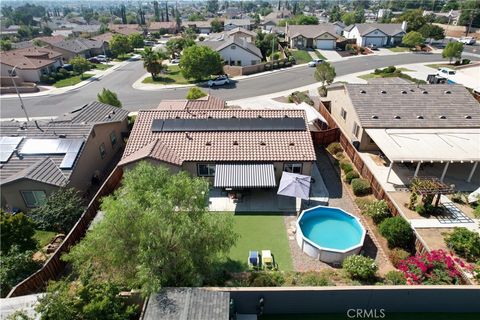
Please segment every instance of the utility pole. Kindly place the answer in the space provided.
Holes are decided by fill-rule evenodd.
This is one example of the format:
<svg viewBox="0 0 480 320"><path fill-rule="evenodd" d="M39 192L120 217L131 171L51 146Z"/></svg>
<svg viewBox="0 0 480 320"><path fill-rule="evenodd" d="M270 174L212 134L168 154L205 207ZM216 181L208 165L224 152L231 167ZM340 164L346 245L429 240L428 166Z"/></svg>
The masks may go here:
<svg viewBox="0 0 480 320"><path fill-rule="evenodd" d="M16 77L16 72L15 70L17 66L13 66L15 67L11 70L9 72L11 79L17 94L20 101L20 103L21 107L25 114L27 122L29 122L30 121L26 110L22 99L17 86L16 85L14 78L15 75Z"/></svg>
<svg viewBox="0 0 480 320"><path fill-rule="evenodd" d="M471 9L470 17L470 21L468 27L467 27L465 36L467 37L469 33L473 22L473 18L476 11L476 9Z"/></svg>

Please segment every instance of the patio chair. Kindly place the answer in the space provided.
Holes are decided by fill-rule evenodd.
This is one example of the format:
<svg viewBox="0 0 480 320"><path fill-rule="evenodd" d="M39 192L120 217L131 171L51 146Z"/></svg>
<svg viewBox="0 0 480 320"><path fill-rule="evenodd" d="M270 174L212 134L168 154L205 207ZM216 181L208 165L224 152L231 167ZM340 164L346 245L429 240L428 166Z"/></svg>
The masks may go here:
<svg viewBox="0 0 480 320"><path fill-rule="evenodd" d="M249 251L248 265L250 269L255 269L259 268L260 260L258 251Z"/></svg>
<svg viewBox="0 0 480 320"><path fill-rule="evenodd" d="M275 267L275 265L273 257L270 250L262 250L262 268L265 269L274 269Z"/></svg>

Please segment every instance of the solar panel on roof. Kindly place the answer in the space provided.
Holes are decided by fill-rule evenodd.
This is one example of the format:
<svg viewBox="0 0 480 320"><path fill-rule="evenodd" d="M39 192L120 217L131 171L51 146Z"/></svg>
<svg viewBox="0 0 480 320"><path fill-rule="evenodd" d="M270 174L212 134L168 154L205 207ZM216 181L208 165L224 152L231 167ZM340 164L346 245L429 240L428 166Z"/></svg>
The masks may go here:
<svg viewBox="0 0 480 320"><path fill-rule="evenodd" d="M58 138L56 139L26 139L24 144L20 152L21 154L26 155L56 154L63 154L69 152L78 152L83 144L83 139L72 139Z"/></svg>
<svg viewBox="0 0 480 320"><path fill-rule="evenodd" d="M304 118L291 118L286 117L282 118L233 118L213 119L209 118L205 119L154 119L152 123L152 132L184 132L188 131L192 132L199 131L207 132L222 131L302 131L306 130Z"/></svg>
<svg viewBox="0 0 480 320"><path fill-rule="evenodd" d="M16 149L23 139L23 137L1 137L0 140L0 162L8 162L15 149Z"/></svg>
<svg viewBox="0 0 480 320"><path fill-rule="evenodd" d="M67 152L64 157L61 163L59 168L62 169L71 169L78 155L78 152Z"/></svg>

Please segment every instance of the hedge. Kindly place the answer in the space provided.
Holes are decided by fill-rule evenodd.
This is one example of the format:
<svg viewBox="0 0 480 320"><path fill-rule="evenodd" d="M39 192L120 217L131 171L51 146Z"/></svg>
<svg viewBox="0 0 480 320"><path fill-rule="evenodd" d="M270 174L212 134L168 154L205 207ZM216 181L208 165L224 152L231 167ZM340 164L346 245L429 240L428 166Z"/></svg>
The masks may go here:
<svg viewBox="0 0 480 320"><path fill-rule="evenodd" d="M345 177L345 181L350 184L353 179L356 179L360 177L358 173L355 171L353 170L351 171L347 173L346 173Z"/></svg>
<svg viewBox="0 0 480 320"><path fill-rule="evenodd" d="M399 216L396 216L385 219L379 226L379 230L381 235L385 237L388 243L388 248L401 248L409 251L413 248L414 242L415 237L412 229L409 224L406 220Z"/></svg>
<svg viewBox="0 0 480 320"><path fill-rule="evenodd" d="M356 178L351 181L352 188L354 195L358 196L362 196L367 195L371 193L371 187L369 181L365 179L360 178Z"/></svg>

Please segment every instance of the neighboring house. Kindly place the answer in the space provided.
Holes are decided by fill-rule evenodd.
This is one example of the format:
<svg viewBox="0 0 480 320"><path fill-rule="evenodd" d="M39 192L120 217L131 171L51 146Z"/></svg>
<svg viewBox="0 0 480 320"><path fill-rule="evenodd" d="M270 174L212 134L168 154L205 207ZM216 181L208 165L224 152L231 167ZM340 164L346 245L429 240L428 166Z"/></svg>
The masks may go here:
<svg viewBox="0 0 480 320"><path fill-rule="evenodd" d="M148 28L148 32L152 33L154 32L158 32L161 30L166 30L166 32L170 34L174 34L178 32L178 26L176 22L177 21L165 21L163 22L151 22L149 27Z"/></svg>
<svg viewBox="0 0 480 320"><path fill-rule="evenodd" d="M205 41L196 43L199 45L207 46L211 48L219 53L226 64L230 65L245 66L254 65L260 63L262 59L262 54L259 48L253 44L249 42L244 38L232 37L228 37L223 40L217 41Z"/></svg>
<svg viewBox="0 0 480 320"><path fill-rule="evenodd" d="M52 49L62 53L65 63L76 56L81 56L87 58L100 54L105 54L107 47L107 42L95 40L80 38L74 39L61 41L49 44L48 47Z"/></svg>
<svg viewBox="0 0 480 320"><path fill-rule="evenodd" d="M222 99L215 96L207 95L207 96L194 100L183 99L177 100L162 100L156 109L160 110L201 110L212 109L216 110L226 108L226 101Z"/></svg>
<svg viewBox="0 0 480 320"><path fill-rule="evenodd" d="M128 131L128 111L115 107L97 102L92 102L69 114L50 121L21 122L15 121L6 121L0 122L0 145L2 150L0 167L1 207L7 210L24 211L42 204L49 195L60 187L73 187L84 193L102 175L108 174L107 170L118 153L123 149L124 143L123 137Z"/></svg>
<svg viewBox="0 0 480 320"><path fill-rule="evenodd" d="M101 26L100 24L96 24L80 25L80 24L75 26L72 30L72 34L76 37L83 36L92 36L96 35L100 32Z"/></svg>
<svg viewBox="0 0 480 320"><path fill-rule="evenodd" d="M34 40L38 41L40 44L44 45L48 45L52 44L66 40L66 37L62 35L56 35L54 36L50 36L38 37L33 40L36 41Z"/></svg>
<svg viewBox="0 0 480 320"><path fill-rule="evenodd" d="M39 82L42 75L46 75L57 71L57 68L63 65L62 60L62 53L47 48L37 47L27 47L29 48L17 49L0 53L1 77L8 77L10 69L11 71L16 65L16 75L24 82Z"/></svg>
<svg viewBox="0 0 480 320"><path fill-rule="evenodd" d="M265 30L270 32L277 26L277 22L274 20L264 20L264 21L260 23L261 28Z"/></svg>
<svg viewBox="0 0 480 320"><path fill-rule="evenodd" d="M299 49L308 48L314 48L318 49L331 50L335 49L338 36L336 32L336 28L333 24L327 23L323 23L316 25L287 25L285 28L286 40L290 47Z"/></svg>
<svg viewBox="0 0 480 320"><path fill-rule="evenodd" d="M108 43L111 41L114 35L112 32L107 32L102 34L89 38L96 41L100 41Z"/></svg>
<svg viewBox="0 0 480 320"><path fill-rule="evenodd" d="M26 41L16 42L12 43L12 48L15 49L22 49L27 48L35 46L34 45L32 40L28 40L30 41Z"/></svg>
<svg viewBox="0 0 480 320"><path fill-rule="evenodd" d="M254 32L240 27L236 27L238 28L235 28L225 32L228 37L244 38L245 39L249 42L252 43L254 43L256 39L257 34Z"/></svg>
<svg viewBox="0 0 480 320"><path fill-rule="evenodd" d="M332 23L335 29L335 33L340 36L342 36L343 32L343 31L346 27L346 26L343 22L339 21L337 21Z"/></svg>
<svg viewBox="0 0 480 320"><path fill-rule="evenodd" d="M137 24L109 24L108 27L110 31L111 32L117 34L125 35L127 36L134 33L143 34L143 29Z"/></svg>
<svg viewBox="0 0 480 320"><path fill-rule="evenodd" d="M460 179L471 181L480 158L480 105L462 85L394 84L346 84L330 88L326 100L330 101L330 110L331 114L344 133L360 151L384 154L391 164L415 163L417 167L415 173L416 177L421 162L439 166L438 172L442 181L449 166L445 164L450 162L450 168L458 171ZM480 184L480 169L477 173L478 184Z"/></svg>
<svg viewBox="0 0 480 320"><path fill-rule="evenodd" d="M129 168L141 161L147 161L153 164L166 166L174 172L183 170L194 176L206 177L218 188L246 189L251 188L272 188L277 187L283 171L287 171L310 176L316 157L304 110L247 110L243 109L195 110L186 110L164 111L159 109L139 111L122 159L118 165Z"/></svg>
<svg viewBox="0 0 480 320"><path fill-rule="evenodd" d="M240 27L245 29L250 30L251 26L251 24L250 19L225 19L224 26L224 30L227 31Z"/></svg>
<svg viewBox="0 0 480 320"><path fill-rule="evenodd" d="M407 25L405 21L401 24L391 24L369 23L364 23L351 25L345 28L343 34L347 39L356 39L356 44L363 47L366 46L375 45L376 47L393 46L400 44L404 35L406 34L406 29Z"/></svg>
<svg viewBox="0 0 480 320"><path fill-rule="evenodd" d="M268 31L272 31L273 28L277 26L278 22L283 19L285 19L291 16L291 12L290 11L286 9L281 9L283 10L276 10L263 17L262 16L262 21L260 25L263 29Z"/></svg>
<svg viewBox="0 0 480 320"><path fill-rule="evenodd" d="M197 31L198 33L203 34L210 34L212 30L211 23L213 19L208 19L210 20L201 21L203 20L197 21L186 21L182 22L182 27L186 29L187 28L191 28Z"/></svg>

